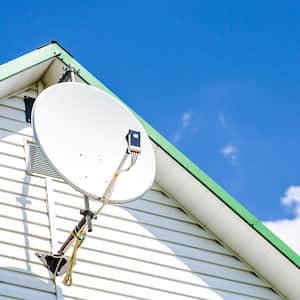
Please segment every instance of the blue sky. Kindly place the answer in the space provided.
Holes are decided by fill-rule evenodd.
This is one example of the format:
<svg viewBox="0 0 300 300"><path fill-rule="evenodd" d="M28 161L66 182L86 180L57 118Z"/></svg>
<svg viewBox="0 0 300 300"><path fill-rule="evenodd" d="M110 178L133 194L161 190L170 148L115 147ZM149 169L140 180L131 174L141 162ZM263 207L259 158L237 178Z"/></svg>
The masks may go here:
<svg viewBox="0 0 300 300"><path fill-rule="evenodd" d="M2 45L0 52L0 64L32 50L52 40L57 40L74 55L76 59L127 103L261 220L272 221L269 225L284 238L300 225L300 161L299 157L300 143L300 98L299 72L300 54L300 4L295 1L184 1L74 1L70 2L36 1L5 1L0 12L0 34Z"/></svg>

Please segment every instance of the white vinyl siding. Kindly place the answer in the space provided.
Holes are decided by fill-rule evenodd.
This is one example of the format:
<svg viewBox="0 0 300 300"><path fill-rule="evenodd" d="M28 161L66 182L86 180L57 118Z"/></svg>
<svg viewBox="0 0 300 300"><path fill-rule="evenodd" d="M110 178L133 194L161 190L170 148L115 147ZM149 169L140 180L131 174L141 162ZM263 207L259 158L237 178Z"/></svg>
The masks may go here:
<svg viewBox="0 0 300 300"><path fill-rule="evenodd" d="M25 171L24 138L32 138L32 130L30 124L25 122L24 101L16 96L0 100L0 237L0 299L41 299L52 300L56 299L56 290L49 273L44 267L35 255L36 251L49 252L50 242L49 220L46 205L46 196L45 179L35 176L29 176ZM35 93L31 89L30 94Z"/></svg>
<svg viewBox="0 0 300 300"><path fill-rule="evenodd" d="M188 216L179 209L176 203L157 191L152 190L140 200L121 205L112 205L105 207L101 216L95 223L93 232L89 234L78 254L78 262L74 271L74 287L79 284L96 292L100 284L100 292L121 293L125 296L141 299L191 299L195 298L206 299L279 299L264 281L252 274L248 267L236 259L231 252L215 241L207 232L202 229ZM58 241L62 243L79 218L79 208L83 206L83 199L78 193L62 183L54 182L53 186L54 190L53 198L56 206L56 221ZM64 294L70 297L75 297L71 289L62 287ZM92 200L92 208L96 209L101 204Z"/></svg>
<svg viewBox="0 0 300 300"><path fill-rule="evenodd" d="M78 253L77 263L74 269L72 287L66 287L61 284L62 277L58 277L56 288L51 279L51 275L35 255L35 251L48 252L53 245L56 251L81 217L79 210L84 204L82 195L58 179L47 179L48 185L43 177L27 175L25 163L24 139L32 138L32 130L29 124L25 122L24 103L22 98L0 99L0 286L0 299L143 299L180 299L229 300L282 299L270 289L270 285L252 273L250 268L236 258L232 252L216 242L215 238L181 210L178 204L155 186L140 199L123 205L107 205L99 218L93 222L93 232L89 233ZM91 209L97 209L101 203L91 200ZM49 215L47 207L47 199L51 202Z"/></svg>

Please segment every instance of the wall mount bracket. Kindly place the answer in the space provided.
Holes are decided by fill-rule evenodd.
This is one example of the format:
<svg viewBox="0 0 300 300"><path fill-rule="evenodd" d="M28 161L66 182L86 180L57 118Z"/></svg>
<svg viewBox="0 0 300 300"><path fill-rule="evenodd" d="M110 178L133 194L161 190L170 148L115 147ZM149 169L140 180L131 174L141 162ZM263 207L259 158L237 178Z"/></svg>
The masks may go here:
<svg viewBox="0 0 300 300"><path fill-rule="evenodd" d="M75 82L75 75L79 75L80 69L76 69L76 68L69 64L70 65L64 66L63 70L65 71L64 73L59 80L58 83L67 82Z"/></svg>

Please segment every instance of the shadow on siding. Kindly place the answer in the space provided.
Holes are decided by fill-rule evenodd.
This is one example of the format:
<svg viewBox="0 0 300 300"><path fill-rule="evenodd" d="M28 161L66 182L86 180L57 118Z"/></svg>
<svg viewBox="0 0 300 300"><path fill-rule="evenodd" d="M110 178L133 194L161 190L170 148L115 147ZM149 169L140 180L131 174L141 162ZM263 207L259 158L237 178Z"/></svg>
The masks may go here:
<svg viewBox="0 0 300 300"><path fill-rule="evenodd" d="M38 275L28 271L24 269L12 267L6 266L8 267L0 267L0 296L5 296L12 299L37 300L56 300L56 289L61 296L61 289L57 286L50 280L44 279Z"/></svg>
<svg viewBox="0 0 300 300"><path fill-rule="evenodd" d="M145 229L149 232L152 237L170 253L170 260L177 260L180 265L184 266L185 271L181 272L182 277L178 281L186 287L182 291L183 295L193 298L202 299L222 299L227 300L250 299L253 294L249 290L248 284L239 282L238 274L236 276L235 285L231 285L230 275L226 280L222 269L228 274L236 272L230 266L226 267L218 266L214 264L213 260L209 261L203 260L203 253L209 253L210 259L215 255L221 257L224 255L224 259L230 259L234 262L236 259L225 254L215 254L209 250L201 249L202 246L195 243L194 245L186 244L184 239L180 240L166 241L166 235L161 233L159 220L157 223L158 227L146 225L149 221L149 215L125 207L120 204L120 208L124 209L136 219L141 225ZM143 201L136 200L133 206L138 209L143 210ZM167 284L164 286L157 286L158 289L166 289L172 293L172 285L168 286ZM212 275L211 270L207 270L206 268L210 269L210 265L217 269L219 269L221 274L216 273ZM195 287L199 286L199 293L197 297L194 292L189 293L191 288L195 291ZM167 267L169 254L165 255L166 260L161 263ZM194 253L198 251L202 253L202 259L197 257ZM172 214L172 210L176 210L177 213L178 208L169 206L170 214ZM189 256L189 247L193 248L193 255ZM161 273L159 274L154 274L154 276L163 277L166 275ZM190 275L194 277L193 282L189 282ZM209 241L213 244L215 243L213 238ZM178 252L178 244L181 249L179 254ZM155 215L153 215L153 221L155 225ZM147 244L140 246L147 248ZM187 272L188 276L184 276L184 272ZM223 247L221 246L216 243L216 247ZM198 226L195 224L190 224L190 226ZM151 257L151 249L149 252L149 257ZM169 265L172 271L172 264ZM186 249L186 253L182 252ZM175 268L173 272L177 272ZM257 291L253 293L257 295ZM168 231L168 228L163 229ZM199 263L196 269L195 266ZM168 277L164 278L168 280Z"/></svg>
<svg viewBox="0 0 300 300"><path fill-rule="evenodd" d="M16 201L20 203L22 206L22 213L23 221L24 233L23 238L24 236L24 243L25 247L24 248L26 260L26 265L27 271L31 272L31 267L29 263L30 259L29 248L30 248L30 244L28 236L29 232L28 227L28 220L26 212L26 207L28 204L32 204L32 201L27 199L25 196L23 197L16 197ZM27 184L23 184L22 191L23 195L27 195L28 193L28 189L29 185Z"/></svg>

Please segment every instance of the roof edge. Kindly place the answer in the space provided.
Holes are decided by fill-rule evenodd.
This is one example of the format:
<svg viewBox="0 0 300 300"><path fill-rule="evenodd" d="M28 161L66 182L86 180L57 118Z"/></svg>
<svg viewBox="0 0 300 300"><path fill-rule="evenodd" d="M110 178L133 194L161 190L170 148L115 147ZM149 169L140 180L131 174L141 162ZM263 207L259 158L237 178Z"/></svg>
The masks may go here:
<svg viewBox="0 0 300 300"><path fill-rule="evenodd" d="M43 48L52 44L56 44L58 46L71 56L73 58L74 56L65 48L57 41L55 40L53 40L48 43L37 48L38 49L39 49Z"/></svg>
<svg viewBox="0 0 300 300"><path fill-rule="evenodd" d="M4 64L0 65L0 82L9 78L27 69L42 63L52 58L61 54L60 51L61 48L56 44L48 44L48 45L38 49L19 57Z"/></svg>
<svg viewBox="0 0 300 300"><path fill-rule="evenodd" d="M141 117L137 113L133 112L143 125L151 139L163 150L167 153L179 164L196 179L204 185L243 220L254 229L272 245L295 265L300 269L300 256L279 238L242 205L221 187L211 178L159 133ZM43 62L46 60L56 56L66 64L70 64L80 70L80 77L89 84L104 90L112 95L123 103L121 99L111 91L94 76L75 60L71 54L67 51L58 43L54 41L47 45L0 66L0 81L4 80L26 69Z"/></svg>

